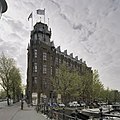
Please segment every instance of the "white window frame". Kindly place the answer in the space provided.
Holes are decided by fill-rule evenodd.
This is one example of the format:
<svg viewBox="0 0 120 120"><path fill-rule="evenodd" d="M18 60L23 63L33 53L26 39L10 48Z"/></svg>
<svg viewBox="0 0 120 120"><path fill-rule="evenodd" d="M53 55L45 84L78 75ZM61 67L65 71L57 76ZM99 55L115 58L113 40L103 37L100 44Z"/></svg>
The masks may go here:
<svg viewBox="0 0 120 120"><path fill-rule="evenodd" d="M43 66L43 74L47 74L47 65L45 63Z"/></svg>
<svg viewBox="0 0 120 120"><path fill-rule="evenodd" d="M43 52L43 60L46 61L47 59L47 53L45 52Z"/></svg>

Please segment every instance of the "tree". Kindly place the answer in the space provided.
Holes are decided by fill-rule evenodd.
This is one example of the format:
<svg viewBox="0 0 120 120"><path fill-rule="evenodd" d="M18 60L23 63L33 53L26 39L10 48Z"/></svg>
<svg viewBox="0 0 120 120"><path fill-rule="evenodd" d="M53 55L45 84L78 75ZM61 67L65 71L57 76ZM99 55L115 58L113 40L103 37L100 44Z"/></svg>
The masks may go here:
<svg viewBox="0 0 120 120"><path fill-rule="evenodd" d="M21 81L21 77L20 70L14 66L13 67L10 72L10 81L11 83L10 82L11 86L10 92L11 90L13 97L13 103L17 100L15 99L20 99L16 97L19 96L22 90Z"/></svg>
<svg viewBox="0 0 120 120"><path fill-rule="evenodd" d="M0 93L0 99L5 99L6 98L6 94L4 90L1 90Z"/></svg>
<svg viewBox="0 0 120 120"><path fill-rule="evenodd" d="M81 85L82 83L81 88L81 96L83 100L87 102L88 101L89 102L92 96L92 93L93 89L92 91L93 85L92 87L93 83L93 77L91 73L89 72L87 72L82 75L81 76Z"/></svg>
<svg viewBox="0 0 120 120"><path fill-rule="evenodd" d="M94 100L98 99L97 100L99 99L101 94L104 89L104 87L100 80L99 79L99 75L97 70L94 70L93 75L93 96L92 96Z"/></svg>
<svg viewBox="0 0 120 120"><path fill-rule="evenodd" d="M75 71L70 71L63 63L59 68L58 72L57 72L55 77L53 78L52 79L52 84L54 88L57 93L62 95L63 101L64 103L68 102L68 100L72 97L78 97L79 93L78 90L77 90L80 84L80 78L77 72Z"/></svg>
<svg viewBox="0 0 120 120"><path fill-rule="evenodd" d="M7 102L8 106L10 104L9 101L11 90L13 87L14 89L13 85L14 81L15 83L16 81L15 86L19 86L17 85L22 84L20 83L18 84L17 81L19 77L19 81L21 80L20 73L19 74L17 67L16 69L16 65L14 59L12 58L6 57L2 52L2 55L0 57L0 85L2 86L6 93L6 95L8 99L7 98Z"/></svg>

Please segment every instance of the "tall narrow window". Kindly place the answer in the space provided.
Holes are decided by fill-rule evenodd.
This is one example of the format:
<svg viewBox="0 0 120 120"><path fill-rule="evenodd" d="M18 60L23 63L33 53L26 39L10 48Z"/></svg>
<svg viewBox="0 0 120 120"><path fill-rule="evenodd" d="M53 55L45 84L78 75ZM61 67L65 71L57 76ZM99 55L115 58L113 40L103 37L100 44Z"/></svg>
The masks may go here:
<svg viewBox="0 0 120 120"><path fill-rule="evenodd" d="M61 59L59 59L59 64L61 64Z"/></svg>
<svg viewBox="0 0 120 120"><path fill-rule="evenodd" d="M37 84L37 77L34 77L34 83Z"/></svg>
<svg viewBox="0 0 120 120"><path fill-rule="evenodd" d="M69 66L69 62L67 60L66 62L67 66Z"/></svg>
<svg viewBox="0 0 120 120"><path fill-rule="evenodd" d="M34 58L37 58L37 49L34 49Z"/></svg>
<svg viewBox="0 0 120 120"><path fill-rule="evenodd" d="M56 57L55 62L57 65L58 63L58 57Z"/></svg>
<svg viewBox="0 0 120 120"><path fill-rule="evenodd" d="M47 60L47 53L43 52L43 60Z"/></svg>
<svg viewBox="0 0 120 120"><path fill-rule="evenodd" d="M58 68L56 68L56 73L58 76L59 73Z"/></svg>
<svg viewBox="0 0 120 120"><path fill-rule="evenodd" d="M43 65L43 74L46 74L47 72L47 65Z"/></svg>
<svg viewBox="0 0 120 120"><path fill-rule="evenodd" d="M37 34L34 34L34 39L37 40Z"/></svg>
<svg viewBox="0 0 120 120"><path fill-rule="evenodd" d="M33 72L37 72L37 63L34 63L33 66Z"/></svg>
<svg viewBox="0 0 120 120"><path fill-rule="evenodd" d="M38 39L41 40L42 38L42 34L40 32L38 35Z"/></svg>
<svg viewBox="0 0 120 120"><path fill-rule="evenodd" d="M47 82L44 82L44 88L47 88Z"/></svg>
<svg viewBox="0 0 120 120"><path fill-rule="evenodd" d="M53 56L51 56L51 62L53 62Z"/></svg>
<svg viewBox="0 0 120 120"><path fill-rule="evenodd" d="M53 69L52 65L51 68L51 74L52 76Z"/></svg>
<svg viewBox="0 0 120 120"><path fill-rule="evenodd" d="M33 81L33 85L36 85L37 83L37 77L33 77L32 79Z"/></svg>

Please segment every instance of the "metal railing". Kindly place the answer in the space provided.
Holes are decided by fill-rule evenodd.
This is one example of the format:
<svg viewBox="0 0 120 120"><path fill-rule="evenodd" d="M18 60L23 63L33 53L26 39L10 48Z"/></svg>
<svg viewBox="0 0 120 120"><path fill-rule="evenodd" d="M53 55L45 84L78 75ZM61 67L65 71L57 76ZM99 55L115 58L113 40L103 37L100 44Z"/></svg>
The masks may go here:
<svg viewBox="0 0 120 120"><path fill-rule="evenodd" d="M54 108L50 106L46 106L45 104L41 104L41 105L36 106L36 111L39 112L39 111L47 115L48 117L48 118L56 120L82 120L82 118L78 116L79 113L76 109L74 112L74 116L66 114L65 111L65 109L64 108L60 110L54 109ZM109 118L113 117L116 118L120 118L120 116L119 115L115 115L107 114L103 113L102 109L100 109L100 111L96 117L94 116L89 116L89 118L93 117L93 119L97 117L98 118L101 120L102 120L107 117ZM86 119L88 118L84 119L84 120L88 120Z"/></svg>
<svg viewBox="0 0 120 120"><path fill-rule="evenodd" d="M63 112L55 111L53 109L52 117L53 119L58 120L82 120L78 118L77 115L77 114L75 115L77 116L73 117L64 113L64 109Z"/></svg>
<svg viewBox="0 0 120 120"><path fill-rule="evenodd" d="M76 112L74 117L67 114L65 114L65 109L64 108L59 111L60 110L57 110L50 106L49 107L44 104L39 104L41 105L37 105L35 109L36 109L37 113L39 112L43 112L42 113L47 115L48 117L48 118L56 120L82 120L78 118L77 114Z"/></svg>

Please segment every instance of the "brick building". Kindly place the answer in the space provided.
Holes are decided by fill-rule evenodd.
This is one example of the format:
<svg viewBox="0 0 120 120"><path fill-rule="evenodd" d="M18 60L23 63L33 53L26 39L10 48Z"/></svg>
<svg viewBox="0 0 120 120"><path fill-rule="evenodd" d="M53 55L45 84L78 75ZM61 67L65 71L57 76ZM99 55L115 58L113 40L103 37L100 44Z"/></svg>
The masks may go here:
<svg viewBox="0 0 120 120"><path fill-rule="evenodd" d="M77 69L80 73L81 74L84 72L88 72L92 74L92 72L91 67L87 67L86 62L84 61L81 60L83 59L78 60L78 56L77 55L74 59L72 52L69 56L66 49L64 52L61 52L60 46L56 48L55 47L53 41L50 41L51 35L51 28L49 31L47 24L46 24L39 22L35 24L34 28L31 32L30 44L28 46L28 59L27 78L27 94L29 97L31 102L32 98L32 93L37 93L38 95L38 102L40 102L40 96L47 96L48 99L50 96L50 91L52 91L51 82L50 78L52 77L50 76L54 76L58 69L60 64L64 63L69 67Z"/></svg>

